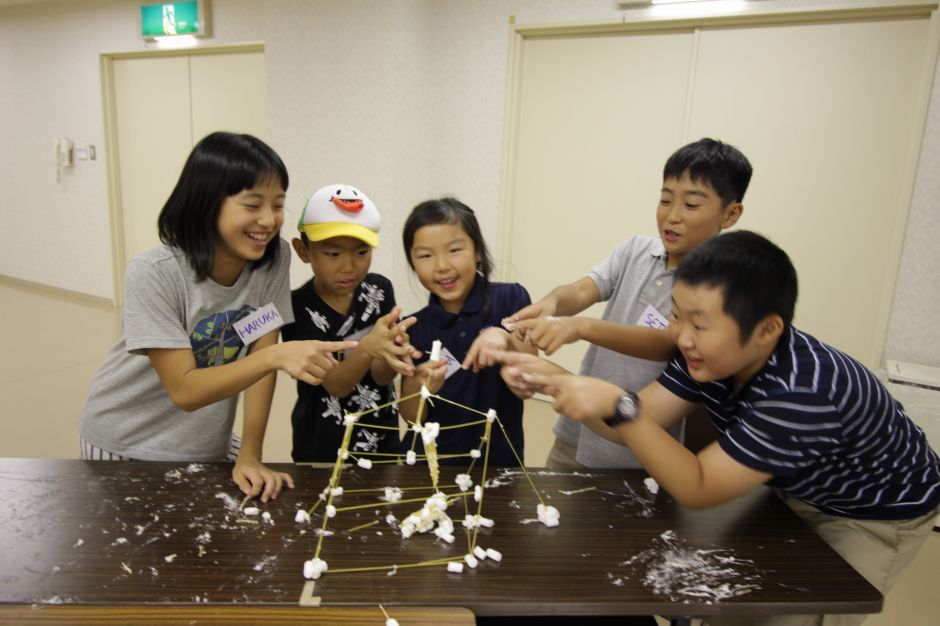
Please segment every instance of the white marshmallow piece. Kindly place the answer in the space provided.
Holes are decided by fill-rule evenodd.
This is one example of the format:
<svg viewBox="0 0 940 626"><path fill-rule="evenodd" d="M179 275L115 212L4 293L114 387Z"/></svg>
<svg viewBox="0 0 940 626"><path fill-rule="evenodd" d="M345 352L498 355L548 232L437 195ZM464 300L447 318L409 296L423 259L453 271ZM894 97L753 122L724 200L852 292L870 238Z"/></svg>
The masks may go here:
<svg viewBox="0 0 940 626"><path fill-rule="evenodd" d="M492 423L496 420L497 416L495 409L490 408L486 414L486 418L488 422Z"/></svg>
<svg viewBox="0 0 940 626"><path fill-rule="evenodd" d="M478 567L478 561L473 554L468 553L464 556L464 560L467 565L472 569Z"/></svg>
<svg viewBox="0 0 940 626"><path fill-rule="evenodd" d="M455 483L459 488L461 492L468 492L473 485L473 480L469 474L462 473L455 476Z"/></svg>
<svg viewBox="0 0 940 626"><path fill-rule="evenodd" d="M246 516L255 516L259 515L260 511L259 507L247 507L243 509L243 514Z"/></svg>
<svg viewBox="0 0 940 626"><path fill-rule="evenodd" d="M339 486L341 487L336 487L332 489L331 490L331 495L335 497L338 496L342 496L344 491L343 487Z"/></svg>
<svg viewBox="0 0 940 626"><path fill-rule="evenodd" d="M478 558L481 561L486 560L487 556L486 551L481 547L478 544L473 551L474 556Z"/></svg>
<svg viewBox="0 0 940 626"><path fill-rule="evenodd" d="M326 514L328 518L332 518L335 517L337 511L335 506L333 505L328 505L326 508Z"/></svg>
<svg viewBox="0 0 940 626"><path fill-rule="evenodd" d="M479 503L483 497L483 490L481 485L476 485L474 488L474 500Z"/></svg>
<svg viewBox="0 0 940 626"><path fill-rule="evenodd" d="M266 511L262 513L262 518L264 522L269 523L273 525L274 523L272 520L271 512Z"/></svg>
<svg viewBox="0 0 940 626"><path fill-rule="evenodd" d="M424 426L421 431L422 440L425 446L428 446L436 441L440 431L440 424L437 422L427 422Z"/></svg>
<svg viewBox="0 0 940 626"><path fill-rule="evenodd" d="M421 397L425 400L427 400L431 397L431 393L429 389L424 385L420 388L420 393Z"/></svg>
<svg viewBox="0 0 940 626"><path fill-rule="evenodd" d="M309 560L304 563L304 577L307 579L318 579L322 574L328 570L328 566L327 562L319 558Z"/></svg>
<svg viewBox="0 0 940 626"><path fill-rule="evenodd" d="M432 343L432 347L430 357L430 361L437 361L440 359L440 355L442 347L442 342L439 340L434 340Z"/></svg>
<svg viewBox="0 0 940 626"><path fill-rule="evenodd" d="M415 465L416 461L416 452L410 449L406 454L406 465Z"/></svg>
<svg viewBox="0 0 940 626"><path fill-rule="evenodd" d="M649 478L644 479L644 484L647 490L652 494L657 494L659 490L659 486L657 482L651 477L647 477Z"/></svg>
<svg viewBox="0 0 940 626"><path fill-rule="evenodd" d="M388 502L396 502L402 499L402 492L400 488L396 487L384 487L384 495L382 499Z"/></svg>
<svg viewBox="0 0 940 626"><path fill-rule="evenodd" d="M297 523L310 523L311 519L310 514L305 510L301 509L296 512L294 521Z"/></svg>
<svg viewBox="0 0 940 626"><path fill-rule="evenodd" d="M366 458L358 458L357 464L360 468L367 469L371 469L373 464L371 460Z"/></svg>
<svg viewBox="0 0 940 626"><path fill-rule="evenodd" d="M447 565L448 572L455 573L462 573L464 568L463 563L457 562L449 562Z"/></svg>
<svg viewBox="0 0 940 626"><path fill-rule="evenodd" d="M392 618L388 618L385 623L385 626L399 626L399 622L396 619Z"/></svg>
<svg viewBox="0 0 940 626"><path fill-rule="evenodd" d="M481 457L482 455L481 451L478 449L471 449L469 454L472 458L477 459Z"/></svg>
<svg viewBox="0 0 940 626"><path fill-rule="evenodd" d="M345 414L343 420L344 426L348 426L357 422L359 418L359 416L355 414Z"/></svg>
<svg viewBox="0 0 940 626"><path fill-rule="evenodd" d="M560 512L554 506L546 505L540 503L537 507L538 518L541 523L548 527L554 527L559 525L560 521Z"/></svg>
<svg viewBox="0 0 940 626"><path fill-rule="evenodd" d="M498 562L502 560L502 554L496 550L488 547L485 551L488 557L492 560Z"/></svg>

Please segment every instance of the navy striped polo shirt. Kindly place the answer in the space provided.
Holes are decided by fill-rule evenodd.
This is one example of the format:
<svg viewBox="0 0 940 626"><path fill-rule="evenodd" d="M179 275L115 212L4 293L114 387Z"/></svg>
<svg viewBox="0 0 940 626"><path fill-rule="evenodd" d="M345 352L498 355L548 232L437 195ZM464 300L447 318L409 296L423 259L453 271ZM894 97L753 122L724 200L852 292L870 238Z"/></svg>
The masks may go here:
<svg viewBox="0 0 940 626"><path fill-rule="evenodd" d="M940 504L940 458L930 447L922 430L910 420L903 408L869 370L845 354L792 327L782 335L775 350L763 368L735 395L733 378L699 384L690 377L682 354L671 360L657 382L686 401L704 403L720 433L718 441L724 451L744 466L774 475L769 484L832 515L862 519L909 519L929 513Z"/></svg>

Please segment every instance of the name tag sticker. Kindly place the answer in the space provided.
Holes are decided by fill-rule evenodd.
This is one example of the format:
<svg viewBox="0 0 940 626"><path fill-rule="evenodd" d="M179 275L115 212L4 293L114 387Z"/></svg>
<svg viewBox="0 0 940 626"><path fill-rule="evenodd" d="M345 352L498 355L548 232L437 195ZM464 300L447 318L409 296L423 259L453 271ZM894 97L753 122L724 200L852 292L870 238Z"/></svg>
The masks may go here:
<svg viewBox="0 0 940 626"><path fill-rule="evenodd" d="M636 322L637 325L644 326L656 329L663 329L667 328L669 324L667 319L658 312L652 305L648 305Z"/></svg>
<svg viewBox="0 0 940 626"><path fill-rule="evenodd" d="M233 323L233 328L235 329L244 345L249 345L259 338L273 331L278 329L284 325L283 319L272 302L258 309L251 314Z"/></svg>
<svg viewBox="0 0 940 626"><path fill-rule="evenodd" d="M441 358L445 358L447 361L447 371L445 375L445 380L461 369L461 363L444 347L442 347L441 354Z"/></svg>

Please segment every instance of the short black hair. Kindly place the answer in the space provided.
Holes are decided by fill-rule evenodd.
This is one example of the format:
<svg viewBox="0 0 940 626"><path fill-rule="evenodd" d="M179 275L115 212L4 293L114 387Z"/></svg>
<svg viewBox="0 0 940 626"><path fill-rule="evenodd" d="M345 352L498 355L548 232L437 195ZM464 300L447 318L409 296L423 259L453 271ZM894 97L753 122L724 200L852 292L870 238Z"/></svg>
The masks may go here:
<svg viewBox="0 0 940 626"><path fill-rule="evenodd" d="M761 235L750 231L738 230L716 236L698 246L683 259L674 276L674 281L692 286L704 286L720 289L723 297L723 311L738 324L742 344L748 340L759 323L769 315L780 315L786 328L791 325L798 293L798 284L796 271L789 257L783 250Z"/></svg>
<svg viewBox="0 0 940 626"><path fill-rule="evenodd" d="M196 144L185 163L178 181L158 217L159 238L165 244L179 248L184 252L199 280L207 279L213 267L218 218L222 205L226 198L266 182L277 181L286 192L289 182L287 169L280 157L270 146L254 136L220 131L209 134ZM276 260L279 248L279 238L275 237L268 245L262 258L249 264L252 271Z"/></svg>
<svg viewBox="0 0 940 626"><path fill-rule="evenodd" d="M679 179L686 173L693 182L702 182L713 188L721 199L724 206L742 201L749 184L753 171L751 164L742 152L733 146L711 138L704 138L680 148L670 156L664 167L663 180L672 178Z"/></svg>

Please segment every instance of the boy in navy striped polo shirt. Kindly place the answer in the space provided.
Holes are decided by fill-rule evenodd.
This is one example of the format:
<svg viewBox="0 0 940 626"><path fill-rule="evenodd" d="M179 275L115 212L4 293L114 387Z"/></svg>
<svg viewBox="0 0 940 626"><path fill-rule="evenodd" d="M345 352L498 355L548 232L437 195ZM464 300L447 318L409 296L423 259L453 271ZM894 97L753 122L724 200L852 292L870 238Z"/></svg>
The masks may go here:
<svg viewBox="0 0 940 626"><path fill-rule="evenodd" d="M776 488L785 502L874 586L885 594L919 549L933 525L940 503L940 460L901 406L869 370L848 356L791 326L797 293L797 273L785 252L763 237L745 230L714 237L688 255L676 272L669 330L681 353L670 362L658 380L634 395L602 380L559 373L557 367L535 358L506 353L502 359L517 369L508 374L555 397L555 408L611 440L627 444L649 473L681 504L692 509L720 505L764 483ZM704 404L720 434L717 440L696 455L669 436L664 428L685 416L699 403ZM765 624L860 624L864 615L776 616L746 622ZM709 618L708 624L738 623L726 618Z"/></svg>

